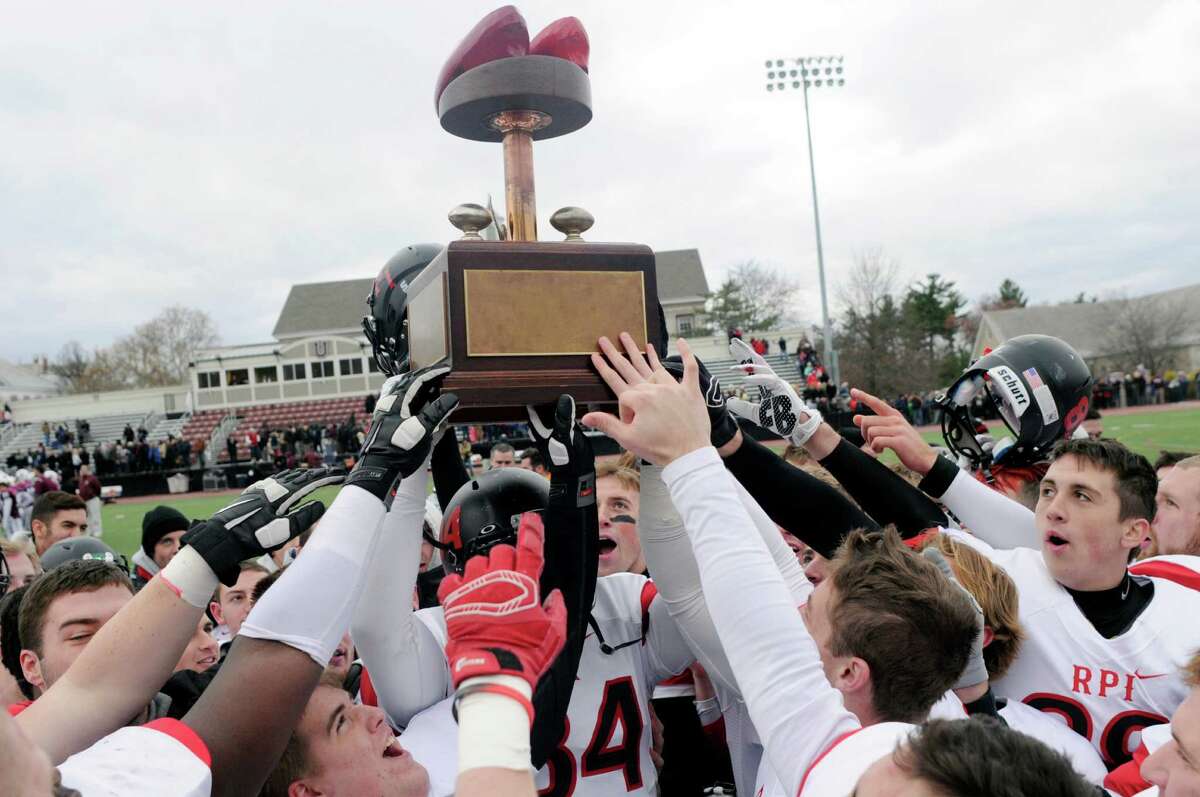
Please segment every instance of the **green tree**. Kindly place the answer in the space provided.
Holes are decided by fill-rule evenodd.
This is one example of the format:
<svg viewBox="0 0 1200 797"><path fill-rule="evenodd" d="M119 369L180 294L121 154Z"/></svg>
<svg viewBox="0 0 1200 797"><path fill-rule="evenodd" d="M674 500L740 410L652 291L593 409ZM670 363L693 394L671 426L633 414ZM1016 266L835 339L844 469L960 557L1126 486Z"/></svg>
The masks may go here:
<svg viewBox="0 0 1200 797"><path fill-rule="evenodd" d="M726 277L716 292L709 294L706 311L710 322L714 331L723 333L733 329L747 329L751 317L747 303L740 286L730 277Z"/></svg>
<svg viewBox="0 0 1200 797"><path fill-rule="evenodd" d="M958 315L967 302L951 281L945 280L935 273L929 273L924 281L911 286L904 297L902 308L905 321L924 349L928 360L931 364L936 360L940 345L953 345L958 328Z"/></svg>
<svg viewBox="0 0 1200 797"><path fill-rule="evenodd" d="M1019 307L1025 307L1028 302L1028 298L1016 282L1009 278L1005 278L1000 285L997 301L998 307L989 309L1005 309Z"/></svg>

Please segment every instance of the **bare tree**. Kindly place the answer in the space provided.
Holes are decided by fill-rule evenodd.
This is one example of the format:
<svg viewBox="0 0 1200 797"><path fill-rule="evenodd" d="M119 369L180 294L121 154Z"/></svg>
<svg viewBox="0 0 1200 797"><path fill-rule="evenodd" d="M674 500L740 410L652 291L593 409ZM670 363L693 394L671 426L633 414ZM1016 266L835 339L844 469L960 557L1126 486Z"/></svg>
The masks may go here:
<svg viewBox="0 0 1200 797"><path fill-rule="evenodd" d="M1141 364L1158 375L1173 364L1173 357L1178 346L1177 342L1186 332L1191 322L1191 309L1181 300L1160 296L1118 299L1113 302L1114 311L1108 320L1107 327L1109 332L1105 347L1110 356L1128 370Z"/></svg>
<svg viewBox="0 0 1200 797"><path fill-rule="evenodd" d="M186 382L189 365L198 349L216 345L219 340L213 321L208 314L201 310L175 305L166 308L151 320L137 326L132 333L118 340L112 347L112 356L121 371L138 387L166 386Z"/></svg>
<svg viewBox="0 0 1200 797"><path fill-rule="evenodd" d="M728 279L735 285L744 305L746 313L744 330L767 331L776 328L788 312L792 301L799 287L795 279L786 277L778 270L769 268L755 260L748 260L733 266Z"/></svg>

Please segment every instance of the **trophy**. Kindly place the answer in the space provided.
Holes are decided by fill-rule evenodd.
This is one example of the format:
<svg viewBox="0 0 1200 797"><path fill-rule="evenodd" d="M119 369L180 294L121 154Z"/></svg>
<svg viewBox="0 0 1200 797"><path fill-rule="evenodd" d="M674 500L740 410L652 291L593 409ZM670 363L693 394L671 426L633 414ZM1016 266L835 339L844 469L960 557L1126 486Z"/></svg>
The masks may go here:
<svg viewBox="0 0 1200 797"><path fill-rule="evenodd" d="M480 233L495 222L489 210L477 204L459 205L448 216L463 234L427 266L409 287L409 348L413 369L447 359L454 369L443 385L461 398L455 419L471 421L525 420L524 404L550 402L566 391L582 404L614 402L614 397L589 363L599 337L629 332L643 351L647 341L660 345L664 329L657 297L654 253L645 245L584 242L583 236L595 221L583 208L563 207L549 221L565 238L557 242L538 241L532 142L573 133L592 119L587 35L577 18L558 19L530 42L524 20L513 6L505 6L489 14L468 34L443 67L434 96L441 125L448 133L472 141L500 143L503 154L506 218L498 240L485 240Z"/></svg>

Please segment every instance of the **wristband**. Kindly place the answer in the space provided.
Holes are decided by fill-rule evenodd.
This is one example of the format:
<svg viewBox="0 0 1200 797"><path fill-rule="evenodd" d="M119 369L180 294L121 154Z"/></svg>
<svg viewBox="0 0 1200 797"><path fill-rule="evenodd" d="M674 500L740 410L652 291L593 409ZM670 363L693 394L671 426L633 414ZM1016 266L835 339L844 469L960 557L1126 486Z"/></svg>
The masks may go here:
<svg viewBox="0 0 1200 797"><path fill-rule="evenodd" d="M819 411L815 409L804 408L802 411L808 415L808 420L794 428L791 437L791 442L797 446L802 447L807 443L820 427L823 422L823 419Z"/></svg>
<svg viewBox="0 0 1200 797"><path fill-rule="evenodd" d="M201 609L206 608L211 600L218 583L217 577L208 564L192 546L186 546L180 549L158 576L172 591L188 604Z"/></svg>
<svg viewBox="0 0 1200 797"><path fill-rule="evenodd" d="M530 733L529 735L532 687L523 679L513 676L485 676L467 679L459 688L455 703L456 715L459 726L459 773L478 768L495 767L520 771L531 770Z"/></svg>

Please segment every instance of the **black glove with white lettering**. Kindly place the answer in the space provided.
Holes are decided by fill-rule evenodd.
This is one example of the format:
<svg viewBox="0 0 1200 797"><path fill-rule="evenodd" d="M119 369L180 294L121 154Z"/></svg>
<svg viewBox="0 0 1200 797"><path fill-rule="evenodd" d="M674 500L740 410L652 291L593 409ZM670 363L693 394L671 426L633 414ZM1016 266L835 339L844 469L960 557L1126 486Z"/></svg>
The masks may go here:
<svg viewBox="0 0 1200 797"><path fill-rule="evenodd" d="M718 378L712 375L697 357L699 369L699 387L704 397L709 416L711 429L710 440L713 446L719 449L734 438L739 429L735 420L727 407ZM677 354L660 360L663 367L679 381L683 376L683 365L681 359Z"/></svg>
<svg viewBox="0 0 1200 797"><path fill-rule="evenodd" d="M576 406L573 397L563 393L556 402L549 426L544 422L538 408L527 404L531 436L551 474L550 502L577 507L587 506L595 503L595 461L593 449L581 426L576 419Z"/></svg>
<svg viewBox="0 0 1200 797"><path fill-rule="evenodd" d="M233 586L239 575L241 562L275 550L313 525L323 514L325 506L317 500L300 505L301 501L323 486L339 484L347 477L344 469L317 468L284 471L247 487L234 502L215 513L210 519L194 524L181 540L182 544L190 546L202 557L223 584Z"/></svg>
<svg viewBox="0 0 1200 797"><path fill-rule="evenodd" d="M437 396L441 380L450 370L449 366L439 365L412 372L394 384L391 391L377 402L370 429L358 455L358 461L346 480L347 485L355 485L370 492L390 507L394 484L398 478L410 476L420 468L429 454L439 427L459 403L454 393Z"/></svg>

